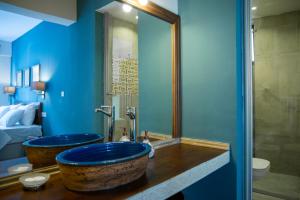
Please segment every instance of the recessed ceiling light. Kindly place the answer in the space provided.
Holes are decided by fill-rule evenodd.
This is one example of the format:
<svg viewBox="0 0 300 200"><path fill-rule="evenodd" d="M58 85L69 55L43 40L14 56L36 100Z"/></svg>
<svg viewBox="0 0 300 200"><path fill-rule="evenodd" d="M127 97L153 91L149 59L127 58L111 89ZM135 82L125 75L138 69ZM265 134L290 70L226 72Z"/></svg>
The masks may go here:
<svg viewBox="0 0 300 200"><path fill-rule="evenodd" d="M148 4L148 0L139 0L139 3L144 6Z"/></svg>
<svg viewBox="0 0 300 200"><path fill-rule="evenodd" d="M136 20L137 19L140 17L136 16Z"/></svg>
<svg viewBox="0 0 300 200"><path fill-rule="evenodd" d="M122 6L124 12L128 13L131 12L132 8L131 6L127 4L123 4L123 8Z"/></svg>
<svg viewBox="0 0 300 200"><path fill-rule="evenodd" d="M257 7L254 6L253 8L252 6L252 10L257 10Z"/></svg>

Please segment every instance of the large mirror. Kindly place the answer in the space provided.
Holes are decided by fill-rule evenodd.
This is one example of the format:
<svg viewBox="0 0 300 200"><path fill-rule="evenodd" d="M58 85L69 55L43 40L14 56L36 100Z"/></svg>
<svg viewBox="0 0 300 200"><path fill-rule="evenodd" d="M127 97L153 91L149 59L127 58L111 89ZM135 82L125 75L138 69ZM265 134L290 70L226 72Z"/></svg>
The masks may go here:
<svg viewBox="0 0 300 200"><path fill-rule="evenodd" d="M33 18L29 19L22 18L18 20L30 20L32 26L21 35L4 42L0 37L0 63L8 69L0 68L0 87L4 89L0 96L0 186L7 181L16 179L19 175L33 171L48 171L59 170L56 166L55 157L59 152L75 147L95 143L114 141L131 141L142 142L146 136L152 142L167 140L180 137L180 131L179 52L179 17L150 2L144 6L139 4L135 1L127 1L113 1L105 6L93 9L95 18L93 22L95 33L92 37L92 41L88 40L89 32L78 28L77 23L91 23L80 19L72 25L67 26L39 20ZM0 14L8 16L4 19L9 21L9 16L15 18L14 13L6 13L0 10ZM4 50L3 47L7 48L7 56ZM81 54L85 59L80 59ZM90 45L84 45L88 41Z"/></svg>
<svg viewBox="0 0 300 200"><path fill-rule="evenodd" d="M95 26L102 26L102 20L104 20L104 27L105 33L104 37L105 55L105 71L104 78L105 82L104 95L105 105L113 105L115 112L115 119L112 124L110 117L104 119L105 133L109 132L110 126L114 123L114 136L113 140L120 140L121 136L135 137L131 134L136 134L138 138L143 137L147 131L150 138L172 138L172 37L171 25L167 22L140 11L129 5L115 1L97 10L99 15L96 19L100 20ZM131 118L129 114L131 108L134 112Z"/></svg>

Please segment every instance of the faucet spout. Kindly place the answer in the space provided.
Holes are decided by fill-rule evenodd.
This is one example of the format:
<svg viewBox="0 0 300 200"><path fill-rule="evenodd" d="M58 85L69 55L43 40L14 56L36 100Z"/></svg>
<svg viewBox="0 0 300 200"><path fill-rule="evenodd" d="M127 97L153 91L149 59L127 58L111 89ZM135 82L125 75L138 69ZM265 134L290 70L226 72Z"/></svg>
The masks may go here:
<svg viewBox="0 0 300 200"><path fill-rule="evenodd" d="M108 117L108 141L112 142L113 140L114 134L115 118L115 106L101 106L100 108L96 108L95 111L97 114L98 112L102 113Z"/></svg>
<svg viewBox="0 0 300 200"><path fill-rule="evenodd" d="M134 107L127 107L127 110L126 115L129 117L130 121L130 140L136 142L137 142L136 124L136 108Z"/></svg>
<svg viewBox="0 0 300 200"><path fill-rule="evenodd" d="M100 108L96 108L95 110L96 114L98 112L100 112L109 117L113 116L112 115L112 113L108 111L103 110L105 109Z"/></svg>

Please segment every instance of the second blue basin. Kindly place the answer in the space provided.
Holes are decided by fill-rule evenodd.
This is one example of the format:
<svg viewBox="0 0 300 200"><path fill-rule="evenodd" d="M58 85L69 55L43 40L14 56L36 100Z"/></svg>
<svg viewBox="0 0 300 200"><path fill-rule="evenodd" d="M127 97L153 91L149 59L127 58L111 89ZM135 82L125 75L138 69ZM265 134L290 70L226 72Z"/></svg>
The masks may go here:
<svg viewBox="0 0 300 200"><path fill-rule="evenodd" d="M74 134L51 136L47 136L36 139L30 140L23 143L26 153L28 160L32 164L34 168L43 167L56 164L55 158L57 154L63 151L71 148L90 144L95 143L103 142L104 138L104 134L98 134L86 133L84 134Z"/></svg>
<svg viewBox="0 0 300 200"><path fill-rule="evenodd" d="M29 147L41 147L48 148L59 147L72 146L76 146L88 144L96 142L101 141L104 139L104 135L102 134L82 133L78 133L80 134L67 134L51 136L47 136L31 140L29 140L23 143L24 146Z"/></svg>

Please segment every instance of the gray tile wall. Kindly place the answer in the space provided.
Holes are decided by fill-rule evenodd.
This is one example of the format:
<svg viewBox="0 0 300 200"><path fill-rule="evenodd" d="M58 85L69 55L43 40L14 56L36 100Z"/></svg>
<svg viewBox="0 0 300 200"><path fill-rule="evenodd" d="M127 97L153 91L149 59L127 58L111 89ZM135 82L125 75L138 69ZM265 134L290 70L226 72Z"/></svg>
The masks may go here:
<svg viewBox="0 0 300 200"><path fill-rule="evenodd" d="M254 149L255 156L271 160L271 172L300 176L300 11L280 15L254 19L255 31L254 39L255 51L254 80Z"/></svg>

